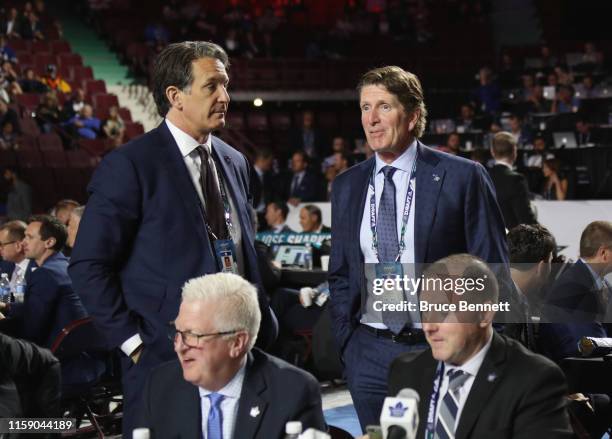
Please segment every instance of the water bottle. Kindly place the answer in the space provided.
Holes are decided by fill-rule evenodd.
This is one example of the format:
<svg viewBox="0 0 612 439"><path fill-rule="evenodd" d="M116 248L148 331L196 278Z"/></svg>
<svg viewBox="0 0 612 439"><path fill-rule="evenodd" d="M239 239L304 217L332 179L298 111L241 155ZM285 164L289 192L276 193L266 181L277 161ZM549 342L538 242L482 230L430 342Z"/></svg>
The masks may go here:
<svg viewBox="0 0 612 439"><path fill-rule="evenodd" d="M285 439L298 439L299 436L302 432L302 425L301 421L291 421L286 423L285 430Z"/></svg>
<svg viewBox="0 0 612 439"><path fill-rule="evenodd" d="M17 303L23 303L25 295L26 284L25 280L23 276L19 276L16 281L14 291L14 301Z"/></svg>
<svg viewBox="0 0 612 439"><path fill-rule="evenodd" d="M1 277L0 278L0 300L4 303L8 303L10 298L11 291L10 290L10 282L7 273L2 273Z"/></svg>

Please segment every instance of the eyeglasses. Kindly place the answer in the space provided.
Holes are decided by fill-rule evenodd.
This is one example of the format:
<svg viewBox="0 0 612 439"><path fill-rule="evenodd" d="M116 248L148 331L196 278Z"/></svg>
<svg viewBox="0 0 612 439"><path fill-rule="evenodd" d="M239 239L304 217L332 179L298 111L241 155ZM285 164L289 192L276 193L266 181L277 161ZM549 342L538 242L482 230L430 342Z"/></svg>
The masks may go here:
<svg viewBox="0 0 612 439"><path fill-rule="evenodd" d="M178 341L178 336L180 335L182 343L187 346L193 348L197 348L201 346L201 340L206 337L215 337L219 336L235 334L241 330L237 329L212 333L202 334L195 333L191 331L180 331L176 329L173 322L168 324L168 338L175 343L179 342Z"/></svg>
<svg viewBox="0 0 612 439"><path fill-rule="evenodd" d="M13 240L15 241L4 242L0 242L0 248L3 248L8 245L18 242L19 241Z"/></svg>

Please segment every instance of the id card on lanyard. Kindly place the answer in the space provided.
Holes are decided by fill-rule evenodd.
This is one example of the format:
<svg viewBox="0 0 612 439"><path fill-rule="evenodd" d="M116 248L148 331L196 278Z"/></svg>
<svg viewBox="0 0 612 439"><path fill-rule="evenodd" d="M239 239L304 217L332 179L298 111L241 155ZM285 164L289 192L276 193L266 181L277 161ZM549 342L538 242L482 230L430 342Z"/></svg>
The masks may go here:
<svg viewBox="0 0 612 439"><path fill-rule="evenodd" d="M215 238L214 243L214 249L218 267L221 272L226 272L238 274L237 255L235 244L232 238L234 231L233 225L231 219L231 208L223 180L218 171L217 174L224 211L224 218L228 233L228 239L219 239L213 234L211 235Z"/></svg>
<svg viewBox="0 0 612 439"><path fill-rule="evenodd" d="M444 372L444 367L443 363L439 361L437 367L435 376L433 384L433 388L429 403L429 408L427 418L427 422L425 432L425 439L433 439L435 432L436 411Z"/></svg>

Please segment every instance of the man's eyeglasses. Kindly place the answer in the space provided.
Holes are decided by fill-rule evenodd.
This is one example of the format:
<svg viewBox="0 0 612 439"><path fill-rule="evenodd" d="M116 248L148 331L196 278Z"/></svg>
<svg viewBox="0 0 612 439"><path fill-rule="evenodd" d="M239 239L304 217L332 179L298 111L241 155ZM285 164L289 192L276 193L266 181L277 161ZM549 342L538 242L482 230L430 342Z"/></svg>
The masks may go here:
<svg viewBox="0 0 612 439"><path fill-rule="evenodd" d="M202 340L207 337L213 338L219 336L235 334L241 331L237 329L212 333L202 334L195 333L191 331L180 331L176 329L172 321L168 326L168 335L169 339L176 343L178 342L178 336L180 335L182 343L187 346L193 348L197 348L201 346Z"/></svg>
<svg viewBox="0 0 612 439"><path fill-rule="evenodd" d="M19 241L13 240L15 241L1 242L0 243L0 248L3 248L8 245L18 242Z"/></svg>

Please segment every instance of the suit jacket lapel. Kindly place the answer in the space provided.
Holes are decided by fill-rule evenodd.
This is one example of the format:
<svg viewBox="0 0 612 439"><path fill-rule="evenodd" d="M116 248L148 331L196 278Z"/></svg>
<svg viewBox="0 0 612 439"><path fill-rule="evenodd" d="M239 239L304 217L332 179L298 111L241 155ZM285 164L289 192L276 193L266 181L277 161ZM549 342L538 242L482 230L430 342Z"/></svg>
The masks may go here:
<svg viewBox="0 0 612 439"><path fill-rule="evenodd" d="M265 391L267 387L264 377L257 369L252 353L249 353L245 377L239 403L235 429L234 431L240 433L240 438L248 439L255 438L260 424L265 414L268 403Z"/></svg>
<svg viewBox="0 0 612 439"><path fill-rule="evenodd" d="M356 254L361 254L361 251L359 247L360 239L360 232L363 213L366 203L368 203L367 197L370 178L375 167L375 156L372 156L371 158L360 164L353 178L355 192L355 196L350 197L349 202L348 211L351 212L351 217L356 219L350 223L352 227L350 230L351 241L356 247Z"/></svg>
<svg viewBox="0 0 612 439"><path fill-rule="evenodd" d="M199 391L197 387L181 379L176 391L183 395L177 395L176 401L185 401L186 405L179 410L175 411L168 419L176 426L175 431L180 434L176 436L183 438L202 438L202 423L201 404Z"/></svg>
<svg viewBox="0 0 612 439"><path fill-rule="evenodd" d="M174 184L176 191L181 199L188 214L193 220L195 224L195 229L200 236L201 240L210 246L208 235L205 231L202 205L184 160L176 143L165 122L162 122L156 130L162 138L161 146L166 157L167 169L170 174L169 180Z"/></svg>
<svg viewBox="0 0 612 439"><path fill-rule="evenodd" d="M485 357L476 377L462 411L457 428L455 436L456 439L463 439L467 438L482 411L489 401L491 395L502 375L504 371L503 364L506 358L506 350L505 343L501 336L494 333L492 342L489 351Z"/></svg>
<svg viewBox="0 0 612 439"><path fill-rule="evenodd" d="M413 210L415 216L414 231L415 261L423 262L427 262L427 245L432 226L435 219L437 202L442 185L444 181L445 170L436 168L439 160L436 156L431 153L429 149L419 142L417 142L418 152L418 159L416 171L416 184L415 203Z"/></svg>

